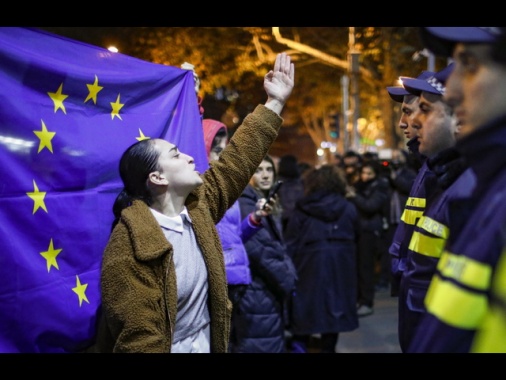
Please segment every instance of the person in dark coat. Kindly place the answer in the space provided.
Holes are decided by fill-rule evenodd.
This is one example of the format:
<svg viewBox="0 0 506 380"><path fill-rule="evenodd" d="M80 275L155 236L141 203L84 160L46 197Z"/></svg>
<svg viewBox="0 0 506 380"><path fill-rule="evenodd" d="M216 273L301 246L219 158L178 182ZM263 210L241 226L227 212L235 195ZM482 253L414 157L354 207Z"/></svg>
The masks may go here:
<svg viewBox="0 0 506 380"><path fill-rule="evenodd" d="M271 214L261 219L263 227L244 244L249 258L252 281L246 287L242 296L236 304L234 329L230 344L232 353L286 353L285 325L286 321L286 303L295 288L297 275L291 259L287 254L281 230L281 214L278 202L268 202L267 207L273 206ZM272 158L266 155L239 199L242 218L255 211L258 200L262 198L267 198L276 178L275 166Z"/></svg>
<svg viewBox="0 0 506 380"><path fill-rule="evenodd" d="M388 201L389 191L389 186L387 180L380 175L380 165L375 161L370 161L362 166L360 173L360 180L353 186L348 186L347 198L356 206L359 214L360 224L361 230L357 250L357 271L358 281L357 310L359 317L365 317L373 313L375 290L375 260L381 248L381 239L384 232L383 225L383 217L385 206Z"/></svg>
<svg viewBox="0 0 506 380"><path fill-rule="evenodd" d="M284 182L279 191L279 199L282 209L282 219L281 217L283 232L285 232L288 221L294 210L296 201L302 197L304 193L303 185L301 175L298 166L297 157L288 154L281 157L278 164L278 179Z"/></svg>
<svg viewBox="0 0 506 380"><path fill-rule="evenodd" d="M345 198L346 180L343 170L334 165L324 165L318 169L311 169L304 178L305 196L297 202L285 236L288 252L292 258L297 270L298 280L295 293L291 301L290 330L293 336L292 345L292 352L306 352L310 335L321 334L321 352L334 352L340 332L353 331L359 326L356 305L357 285L356 278L356 247L359 230L358 214L354 205Z"/></svg>

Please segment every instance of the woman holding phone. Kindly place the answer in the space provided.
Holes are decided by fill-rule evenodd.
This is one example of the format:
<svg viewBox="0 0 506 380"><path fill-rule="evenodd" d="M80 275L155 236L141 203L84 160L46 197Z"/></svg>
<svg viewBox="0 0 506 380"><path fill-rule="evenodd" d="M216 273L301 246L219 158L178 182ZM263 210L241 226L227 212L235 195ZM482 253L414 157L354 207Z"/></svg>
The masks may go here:
<svg viewBox="0 0 506 380"><path fill-rule="evenodd" d="M244 293L236 305L236 312L235 329L232 335L230 344L231 352L242 353L286 353L285 326L285 304L295 287L296 281L296 271L291 260L287 255L281 232L281 209L275 195L266 207L272 208L272 214L262 218L261 222L264 228L259 231L244 244L249 258L252 281L245 289ZM258 199L269 198L270 191L275 183L276 175L274 162L270 156L265 156L239 199L242 217L249 215L255 209Z"/></svg>

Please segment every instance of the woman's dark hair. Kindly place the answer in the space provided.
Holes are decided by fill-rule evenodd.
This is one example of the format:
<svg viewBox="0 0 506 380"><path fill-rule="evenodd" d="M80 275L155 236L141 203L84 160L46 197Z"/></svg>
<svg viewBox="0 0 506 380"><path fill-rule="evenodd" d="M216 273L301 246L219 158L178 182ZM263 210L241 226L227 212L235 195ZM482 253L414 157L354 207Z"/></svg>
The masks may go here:
<svg viewBox="0 0 506 380"><path fill-rule="evenodd" d="M263 158L262 162L263 161L265 161L270 162L273 168L273 184L275 183L278 177L277 171L277 167L275 161L274 163L274 159L271 156L267 155Z"/></svg>
<svg viewBox="0 0 506 380"><path fill-rule="evenodd" d="M374 161L370 161L363 163L360 172L363 168L368 167L370 167L374 172L377 175L375 176L379 176L381 173L382 168L380 163L376 161L372 160Z"/></svg>
<svg viewBox="0 0 506 380"><path fill-rule="evenodd" d="M361 154L353 150L349 150L344 153L343 158L356 157L359 163L361 163L363 162L363 158Z"/></svg>
<svg viewBox="0 0 506 380"><path fill-rule="evenodd" d="M303 176L305 193L310 194L320 190L324 190L327 192L332 192L340 194L344 196L346 191L347 180L343 169L335 165L325 164L318 168L309 169Z"/></svg>
<svg viewBox="0 0 506 380"><path fill-rule="evenodd" d="M119 220L122 210L131 205L133 200L138 199L144 201L147 205L151 205L152 201L151 195L146 185L146 181L150 173L158 169L158 161L160 153L154 146L154 141L150 139L142 140L130 146L123 154L120 160L119 167L119 171L124 187L124 188L118 195L113 205L113 213L115 217L112 228L116 225Z"/></svg>
<svg viewBox="0 0 506 380"><path fill-rule="evenodd" d="M267 155L261 160L269 162L272 166L273 170L273 182L270 190L263 191L256 189L257 193L263 197L267 198L270 192L270 191L276 182L278 178L277 175L277 168L273 158L271 156ZM277 202L274 207L272 213L272 215L280 215L282 212L282 206L280 202Z"/></svg>
<svg viewBox="0 0 506 380"><path fill-rule="evenodd" d="M262 162L265 161L269 162L272 166L273 170L273 181L272 185L273 187L277 179L277 172L276 165L272 157L268 155L266 155L262 160ZM259 195L263 197L267 197L270 191L270 190L263 191L256 188L255 189L255 190L258 194Z"/></svg>

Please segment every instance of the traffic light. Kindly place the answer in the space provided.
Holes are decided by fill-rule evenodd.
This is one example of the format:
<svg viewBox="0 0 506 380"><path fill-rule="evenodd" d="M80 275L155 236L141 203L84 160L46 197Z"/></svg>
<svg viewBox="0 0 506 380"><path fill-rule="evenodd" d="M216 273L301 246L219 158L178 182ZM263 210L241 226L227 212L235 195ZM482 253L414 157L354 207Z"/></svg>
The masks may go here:
<svg viewBox="0 0 506 380"><path fill-rule="evenodd" d="M336 139L338 139L340 135L340 122L339 124L340 115L339 113L335 113L330 115L330 124L329 122L330 130L330 137Z"/></svg>

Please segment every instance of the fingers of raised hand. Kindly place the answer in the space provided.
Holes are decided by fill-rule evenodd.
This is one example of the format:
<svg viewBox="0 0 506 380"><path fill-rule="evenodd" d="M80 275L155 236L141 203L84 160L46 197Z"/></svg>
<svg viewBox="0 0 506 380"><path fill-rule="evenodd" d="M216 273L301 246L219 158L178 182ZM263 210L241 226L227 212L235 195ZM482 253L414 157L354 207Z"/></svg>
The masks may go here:
<svg viewBox="0 0 506 380"><path fill-rule="evenodd" d="M294 65L291 61L291 58L284 51L283 53L279 53L276 58L276 60L274 68L274 72L276 73L278 72L284 75L288 76L289 79L293 80L294 78L294 74L295 70Z"/></svg>

